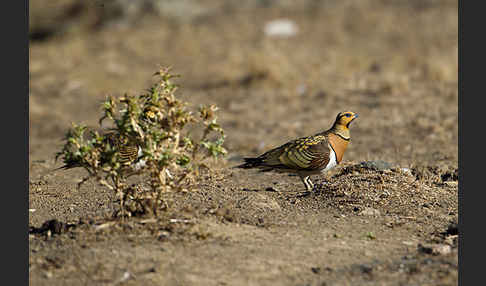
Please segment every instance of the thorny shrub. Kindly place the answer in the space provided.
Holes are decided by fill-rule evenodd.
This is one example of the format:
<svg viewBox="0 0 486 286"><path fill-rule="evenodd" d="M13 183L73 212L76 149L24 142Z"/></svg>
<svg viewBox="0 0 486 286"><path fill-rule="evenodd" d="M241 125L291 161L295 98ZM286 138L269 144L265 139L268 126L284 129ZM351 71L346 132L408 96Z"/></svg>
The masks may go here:
<svg viewBox="0 0 486 286"><path fill-rule="evenodd" d="M226 154L223 144L225 136L222 128L217 122L216 105L200 106L197 116L187 108L188 103L177 99L176 94L177 86L171 80L179 75L170 74L170 68L162 68L155 75L160 79L143 94L136 96L125 95L118 98L109 95L103 105L103 116L99 119L100 128L104 120L109 120L113 127L103 134L93 130L89 130L86 126L73 124L72 128L67 132L62 150L57 153L56 158L61 157L66 166L82 167L89 173L77 186L92 178L96 178L99 183L114 191L118 195L121 217L130 216L134 214L151 214L156 215L168 205L165 195L171 192L194 189L198 176L203 168L209 169L208 160L217 159ZM133 175L145 175L149 176L148 189L144 191L139 185L129 185L127 179ZM196 131L199 136L193 135L189 130Z"/></svg>

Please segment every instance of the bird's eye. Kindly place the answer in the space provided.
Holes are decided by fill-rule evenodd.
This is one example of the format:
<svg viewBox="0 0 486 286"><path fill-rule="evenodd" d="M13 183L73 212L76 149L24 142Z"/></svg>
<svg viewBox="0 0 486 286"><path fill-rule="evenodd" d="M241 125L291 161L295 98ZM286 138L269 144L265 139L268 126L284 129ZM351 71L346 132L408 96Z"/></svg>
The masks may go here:
<svg viewBox="0 0 486 286"><path fill-rule="evenodd" d="M348 113L344 115L347 117L351 117L351 114Z"/></svg>

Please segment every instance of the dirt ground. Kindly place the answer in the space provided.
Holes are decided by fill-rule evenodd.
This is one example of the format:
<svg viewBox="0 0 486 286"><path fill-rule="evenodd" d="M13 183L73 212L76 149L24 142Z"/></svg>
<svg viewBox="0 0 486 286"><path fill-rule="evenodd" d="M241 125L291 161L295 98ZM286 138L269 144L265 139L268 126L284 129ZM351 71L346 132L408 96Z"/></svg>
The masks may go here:
<svg viewBox="0 0 486 286"><path fill-rule="evenodd" d="M94 1L61 1L56 5L30 0L31 39L30 43L29 218L29 279L31 285L458 285L457 222L458 210L458 1L300 1L247 1L242 4L232 1L164 1L157 13L136 11L115 18L107 5ZM53 159L72 121L95 127L101 114L100 103L107 95L137 94L148 88L159 65L171 65L180 76L178 94L196 107L201 103L215 103L220 107L219 119L227 135L225 146L230 152L213 173L201 176L198 191L174 194L169 210L158 218L135 218L122 222L112 219L115 197L111 191L90 181L77 190L75 185L85 175L83 170L48 172L61 164ZM231 168L247 156L256 156L291 139L316 133L330 127L337 113L348 109L360 115L351 125L352 141L341 164L324 176L312 177L319 186L311 195L302 195L303 185L298 177ZM295 35L277 37L265 34L265 24L276 19L289 19L298 27Z"/></svg>

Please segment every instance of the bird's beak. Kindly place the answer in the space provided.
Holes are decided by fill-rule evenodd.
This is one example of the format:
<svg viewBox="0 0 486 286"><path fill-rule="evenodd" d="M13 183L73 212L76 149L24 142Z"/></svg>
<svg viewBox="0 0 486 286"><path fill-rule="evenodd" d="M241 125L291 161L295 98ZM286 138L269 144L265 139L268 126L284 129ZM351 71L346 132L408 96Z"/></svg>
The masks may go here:
<svg viewBox="0 0 486 286"><path fill-rule="evenodd" d="M357 118L358 116L358 114L354 114L353 119Z"/></svg>

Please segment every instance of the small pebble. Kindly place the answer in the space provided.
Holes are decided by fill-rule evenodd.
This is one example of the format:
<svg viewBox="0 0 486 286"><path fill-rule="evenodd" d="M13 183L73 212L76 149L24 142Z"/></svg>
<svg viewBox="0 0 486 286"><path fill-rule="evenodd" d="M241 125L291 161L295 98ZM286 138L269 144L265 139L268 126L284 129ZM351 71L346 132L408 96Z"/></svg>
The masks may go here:
<svg viewBox="0 0 486 286"><path fill-rule="evenodd" d="M381 214L379 210L373 208L367 207L366 206L359 214L359 215L366 216L380 216Z"/></svg>
<svg viewBox="0 0 486 286"><path fill-rule="evenodd" d="M423 253L435 255L445 255L451 253L451 246L446 244L419 244L418 247L418 251Z"/></svg>

